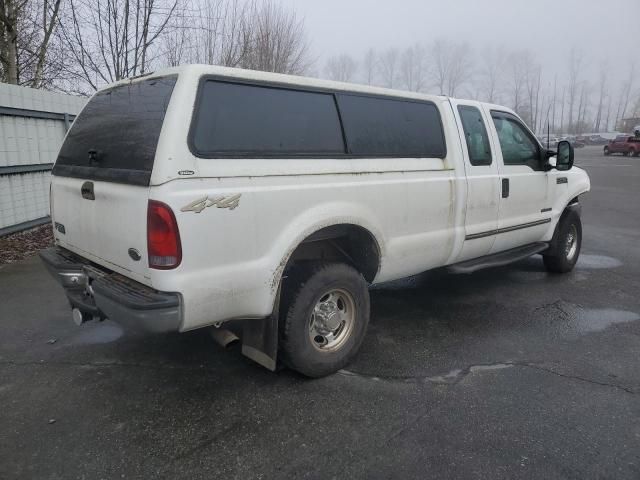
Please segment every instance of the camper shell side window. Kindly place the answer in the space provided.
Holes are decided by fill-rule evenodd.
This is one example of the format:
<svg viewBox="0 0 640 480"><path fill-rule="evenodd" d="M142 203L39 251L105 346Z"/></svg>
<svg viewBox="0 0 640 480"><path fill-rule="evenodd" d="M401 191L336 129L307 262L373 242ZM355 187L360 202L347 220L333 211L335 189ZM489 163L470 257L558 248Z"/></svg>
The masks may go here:
<svg viewBox="0 0 640 480"><path fill-rule="evenodd" d="M439 110L433 102L394 97L334 91L260 82L251 82L204 76L200 82L189 135L189 146L193 154L202 158L446 158L446 145L443 126Z"/></svg>

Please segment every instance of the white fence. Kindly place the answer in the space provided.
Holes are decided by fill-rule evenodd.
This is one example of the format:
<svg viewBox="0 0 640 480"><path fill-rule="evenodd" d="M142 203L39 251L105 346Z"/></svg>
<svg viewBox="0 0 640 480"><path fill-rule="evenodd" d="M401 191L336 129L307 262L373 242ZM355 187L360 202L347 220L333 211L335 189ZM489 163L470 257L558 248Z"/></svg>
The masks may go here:
<svg viewBox="0 0 640 480"><path fill-rule="evenodd" d="M85 98L0 83L0 235L17 231L46 222L49 214L49 195L50 172L67 129L86 102Z"/></svg>

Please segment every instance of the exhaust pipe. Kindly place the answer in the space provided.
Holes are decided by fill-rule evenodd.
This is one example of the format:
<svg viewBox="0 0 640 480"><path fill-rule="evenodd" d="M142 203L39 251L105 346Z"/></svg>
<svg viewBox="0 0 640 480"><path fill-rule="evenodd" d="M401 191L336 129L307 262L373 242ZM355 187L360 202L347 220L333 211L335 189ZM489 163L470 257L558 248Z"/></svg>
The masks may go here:
<svg viewBox="0 0 640 480"><path fill-rule="evenodd" d="M72 317L74 322L77 326L81 326L83 324L87 321L84 314L77 308L73 308L72 311Z"/></svg>
<svg viewBox="0 0 640 480"><path fill-rule="evenodd" d="M239 337L229 330L216 328L212 328L210 332L213 339L217 343L225 349L232 347L240 341Z"/></svg>

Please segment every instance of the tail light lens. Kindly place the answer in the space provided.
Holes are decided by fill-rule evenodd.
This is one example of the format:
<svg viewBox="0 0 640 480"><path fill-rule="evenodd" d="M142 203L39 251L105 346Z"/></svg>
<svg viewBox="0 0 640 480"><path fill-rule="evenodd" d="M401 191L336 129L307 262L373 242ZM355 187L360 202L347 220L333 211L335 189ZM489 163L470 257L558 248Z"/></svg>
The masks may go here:
<svg viewBox="0 0 640 480"><path fill-rule="evenodd" d="M148 200L147 225L148 255L149 267L162 270L174 269L180 265L182 258L181 242L177 223L173 212L169 206L161 202Z"/></svg>

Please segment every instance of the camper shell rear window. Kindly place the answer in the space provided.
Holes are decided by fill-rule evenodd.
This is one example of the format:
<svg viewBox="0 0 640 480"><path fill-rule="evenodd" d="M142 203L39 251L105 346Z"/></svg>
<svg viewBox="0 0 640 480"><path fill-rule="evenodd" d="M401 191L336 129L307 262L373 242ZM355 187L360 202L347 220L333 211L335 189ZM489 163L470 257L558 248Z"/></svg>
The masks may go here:
<svg viewBox="0 0 640 480"><path fill-rule="evenodd" d="M93 96L75 120L63 144L52 173L56 175L107 181L137 185L149 185L157 146L166 111L177 79L176 75L136 81L101 91Z"/></svg>

